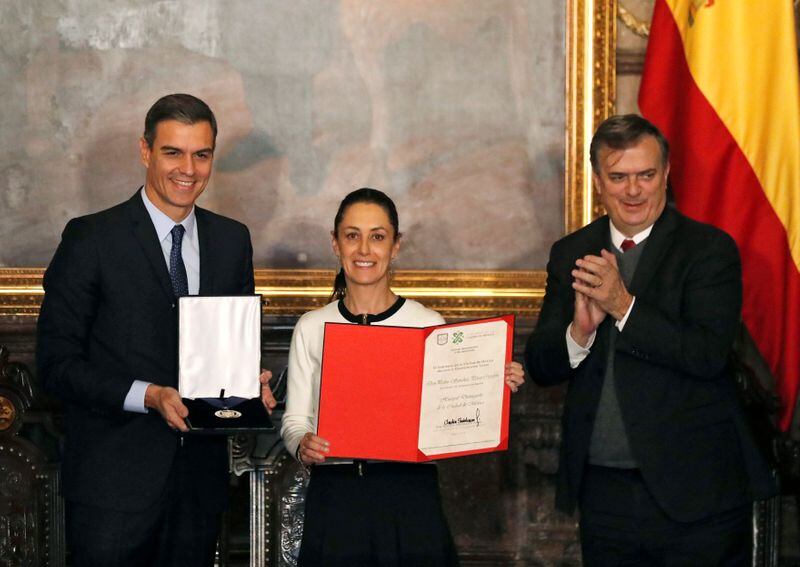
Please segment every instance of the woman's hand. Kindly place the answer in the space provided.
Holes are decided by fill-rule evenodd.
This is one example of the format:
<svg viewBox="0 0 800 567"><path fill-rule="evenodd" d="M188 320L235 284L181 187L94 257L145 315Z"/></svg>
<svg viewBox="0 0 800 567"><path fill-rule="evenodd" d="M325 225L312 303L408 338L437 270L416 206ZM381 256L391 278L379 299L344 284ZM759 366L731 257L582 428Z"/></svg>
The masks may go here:
<svg viewBox="0 0 800 567"><path fill-rule="evenodd" d="M325 457L329 450L329 441L309 432L302 437L298 448L298 452L297 456L301 463L308 465L317 463L321 463L325 461Z"/></svg>
<svg viewBox="0 0 800 567"><path fill-rule="evenodd" d="M517 362L513 361L505 365L505 381L512 392L516 393L521 385L524 383L524 371L522 365Z"/></svg>

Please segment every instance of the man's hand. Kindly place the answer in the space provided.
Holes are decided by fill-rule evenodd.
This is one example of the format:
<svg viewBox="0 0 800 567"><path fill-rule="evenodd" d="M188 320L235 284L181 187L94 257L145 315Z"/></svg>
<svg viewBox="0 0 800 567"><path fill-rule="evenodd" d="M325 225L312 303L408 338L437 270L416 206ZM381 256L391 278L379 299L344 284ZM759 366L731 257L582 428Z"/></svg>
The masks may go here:
<svg viewBox="0 0 800 567"><path fill-rule="evenodd" d="M619 272L616 256L603 248L600 256L588 255L576 261L577 268L571 272L575 279L572 285L576 292L576 318L578 307L578 295L582 294L590 301L589 310L592 306L591 302L604 312L612 316L618 321L624 317L633 300L633 296L628 292Z"/></svg>
<svg viewBox="0 0 800 567"><path fill-rule="evenodd" d="M269 385L269 382L272 377L272 373L270 371L262 369L262 373L260 374L259 379L261 386L261 400L270 415L275 407L276 407L277 403L274 397L271 389Z"/></svg>
<svg viewBox="0 0 800 567"><path fill-rule="evenodd" d="M176 389L169 387L165 387L154 384L149 384L145 392L145 398L144 403L145 407L156 409L171 428L184 432L189 431L184 419L188 416L188 410L183 403L179 393Z"/></svg>
<svg viewBox="0 0 800 567"><path fill-rule="evenodd" d="M570 334L573 340L582 347L586 347L591 336L606 317L606 313L598 306L596 302L577 290L576 288L573 320L570 329Z"/></svg>

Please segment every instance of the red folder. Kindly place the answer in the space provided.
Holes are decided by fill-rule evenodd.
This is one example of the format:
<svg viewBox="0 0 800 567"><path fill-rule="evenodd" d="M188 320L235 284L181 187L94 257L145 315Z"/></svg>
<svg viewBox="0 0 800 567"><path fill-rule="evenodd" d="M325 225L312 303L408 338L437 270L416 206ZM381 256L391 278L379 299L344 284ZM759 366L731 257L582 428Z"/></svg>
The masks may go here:
<svg viewBox="0 0 800 567"><path fill-rule="evenodd" d="M424 361L426 337L443 329L494 321L506 321L505 363L512 361L514 325L514 315L498 317L424 328L356 325L340 323L326 323L325 327L317 434L330 442L330 457L418 462L507 449L510 391L507 386L503 385L502 414L499 445L492 447L452 452L429 457L418 449ZM503 373L496 378L504 382Z"/></svg>

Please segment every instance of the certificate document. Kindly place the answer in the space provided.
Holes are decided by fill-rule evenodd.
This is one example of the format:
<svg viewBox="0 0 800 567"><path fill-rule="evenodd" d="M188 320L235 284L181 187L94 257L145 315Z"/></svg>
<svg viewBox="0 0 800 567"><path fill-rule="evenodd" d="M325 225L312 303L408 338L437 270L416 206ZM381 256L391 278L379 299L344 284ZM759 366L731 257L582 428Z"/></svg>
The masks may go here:
<svg viewBox="0 0 800 567"><path fill-rule="evenodd" d="M504 366L511 360L514 326L514 316L506 316L424 328L412 328L326 323L324 338L317 433L330 442L330 456L337 457L417 462L506 449L508 442L508 426L510 391L504 383Z"/></svg>
<svg viewBox="0 0 800 567"><path fill-rule="evenodd" d="M429 335L425 342L425 357L422 387L418 448L428 457L458 451L496 447L500 443L505 387L504 378L507 344L507 322L500 320L440 329Z"/></svg>

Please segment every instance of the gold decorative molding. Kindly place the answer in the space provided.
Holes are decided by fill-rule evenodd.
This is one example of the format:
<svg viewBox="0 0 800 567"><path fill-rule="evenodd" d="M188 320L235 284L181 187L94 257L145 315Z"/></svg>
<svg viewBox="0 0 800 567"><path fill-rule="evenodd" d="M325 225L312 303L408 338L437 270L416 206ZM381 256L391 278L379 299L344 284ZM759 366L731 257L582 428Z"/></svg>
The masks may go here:
<svg viewBox="0 0 800 567"><path fill-rule="evenodd" d="M477 317L510 312L523 316L532 316L538 311L544 292L545 276L544 272L518 271L459 271L409 270L397 272L393 278L392 289L401 296L415 299L440 312L446 317ZM256 270L256 289L270 302L264 312L268 315L295 315L326 304L331 293L334 271L330 270Z"/></svg>
<svg viewBox="0 0 800 567"><path fill-rule="evenodd" d="M42 283L43 268L9 268L0 270L0 322L4 321L29 320L38 316L39 307L43 296Z"/></svg>
<svg viewBox="0 0 800 567"><path fill-rule="evenodd" d="M418 270L398 272L394 275L392 289L400 295L418 300L439 311L446 317L478 317L490 314L513 312L521 316L531 316L537 312L544 292L545 276L542 272L520 271L451 271ZM326 304L331 293L334 274L333 270L287 270L257 269L255 273L256 289L266 300L264 311L265 316L295 316ZM44 292L41 285L43 268L14 268L0 271L0 319L31 320L37 316Z"/></svg>
<svg viewBox="0 0 800 567"><path fill-rule="evenodd" d="M616 0L569 0L567 19L567 70L566 103L567 128L565 194L565 232L569 233L587 224L602 214L603 210L592 185L591 170L588 157L591 135L602 120L613 114L616 91L615 51L616 47Z"/></svg>
<svg viewBox="0 0 800 567"><path fill-rule="evenodd" d="M603 213L592 187L588 151L591 136L598 123L613 113L616 88L615 56L617 0L567 0L565 112L566 126L564 233L572 232ZM450 318L477 317L510 312L523 316L534 316L539 310L545 287L545 274L541 271L415 271L399 271L393 279L393 289L401 295L421 301ZM334 273L328 270L287 270L257 269L256 288L268 301L265 311L266 316L296 316L326 303ZM43 268L0 268L0 323L31 323L37 317L43 294L41 284Z"/></svg>
<svg viewBox="0 0 800 567"><path fill-rule="evenodd" d="M620 20L631 32L640 37L645 38L649 37L650 29L650 23L639 19L623 6L620 1L618 8L618 16Z"/></svg>

